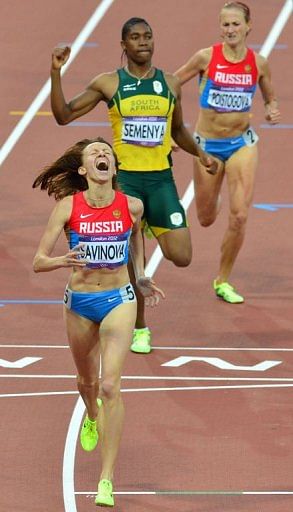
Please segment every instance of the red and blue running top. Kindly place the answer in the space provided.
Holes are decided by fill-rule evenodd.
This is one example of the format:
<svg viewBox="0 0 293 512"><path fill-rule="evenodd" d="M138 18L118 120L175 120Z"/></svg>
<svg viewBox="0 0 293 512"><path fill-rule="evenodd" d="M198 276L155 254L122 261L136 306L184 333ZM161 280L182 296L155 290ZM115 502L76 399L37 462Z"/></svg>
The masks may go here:
<svg viewBox="0 0 293 512"><path fill-rule="evenodd" d="M223 44L219 43L212 47L212 56L207 71L200 76L200 107L206 109L212 109L218 112L248 112L251 108L258 81L258 71L254 52L248 48L245 57L241 62L233 63L227 60L223 54Z"/></svg>
<svg viewBox="0 0 293 512"><path fill-rule="evenodd" d="M129 211L127 197L119 191L115 191L115 197L112 203L105 207L91 207L86 201L84 197L84 192L76 193L73 197L73 204L72 213L68 225L69 245L71 249L80 244L81 259L85 259L87 262L86 266L90 268L106 268L113 269L121 265L127 264L129 248L129 240L133 223Z"/></svg>

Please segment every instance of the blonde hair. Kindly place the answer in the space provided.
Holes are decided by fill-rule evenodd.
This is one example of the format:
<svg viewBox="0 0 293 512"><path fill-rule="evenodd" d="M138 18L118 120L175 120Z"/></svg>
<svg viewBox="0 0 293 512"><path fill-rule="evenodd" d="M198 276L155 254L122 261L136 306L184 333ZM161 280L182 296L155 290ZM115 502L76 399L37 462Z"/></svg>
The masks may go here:
<svg viewBox="0 0 293 512"><path fill-rule="evenodd" d="M251 16L250 9L245 3L236 1L232 1L224 4L223 9L230 9L235 8L241 10L243 13L246 23L249 23L251 19Z"/></svg>

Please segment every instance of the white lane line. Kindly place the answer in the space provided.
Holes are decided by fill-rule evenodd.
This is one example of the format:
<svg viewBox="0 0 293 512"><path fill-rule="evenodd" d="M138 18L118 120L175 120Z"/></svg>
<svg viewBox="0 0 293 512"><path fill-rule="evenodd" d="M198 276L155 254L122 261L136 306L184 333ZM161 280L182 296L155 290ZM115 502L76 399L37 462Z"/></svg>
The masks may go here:
<svg viewBox="0 0 293 512"><path fill-rule="evenodd" d="M156 495L159 493L156 491L114 491L113 494L116 495ZM77 492L76 490L75 495L86 495L87 497L91 497L95 495L96 493L93 491L81 491Z"/></svg>
<svg viewBox="0 0 293 512"><path fill-rule="evenodd" d="M120 380L127 380L134 381L138 380L163 381L203 381L240 382L293 382L293 378L279 377L281 378L261 377L196 377L186 376L188 377L180 376L149 376L133 375L131 376L122 376ZM76 379L76 375L45 375L27 374L23 375L19 374L0 374L0 378L4 378L11 379L9 378L28 379Z"/></svg>
<svg viewBox="0 0 293 512"><path fill-rule="evenodd" d="M114 491L113 494L116 495L140 495L173 496L178 496L211 495L231 496L254 495L292 495L293 491L280 491L276 490L268 491L214 491L210 490L196 491L173 491ZM86 497L91 497L95 495L95 491L80 491L74 493L77 495L86 495Z"/></svg>
<svg viewBox="0 0 293 512"><path fill-rule="evenodd" d="M55 374L22 374L24 375L18 374L10 374L6 373L8 374L0 374L0 378L12 378L33 379L71 379L76 378L76 375L71 374L73 375Z"/></svg>
<svg viewBox="0 0 293 512"><path fill-rule="evenodd" d="M33 345L31 344L27 345L17 344L12 345L6 344L2 344L1 346L0 344L0 348L39 348L44 349L42 348L55 349L68 349L69 347L69 345Z"/></svg>
<svg viewBox="0 0 293 512"><path fill-rule="evenodd" d="M217 352L222 351L250 351L279 352L293 352L293 348L289 348L281 347L282 348L263 347L204 347L206 346L198 347L168 346L153 346L153 350L165 350L188 351L213 351ZM70 347L67 345L24 345L20 344L14 345L4 344L6 345L0 345L0 348L23 348L58 349L67 349Z"/></svg>
<svg viewBox="0 0 293 512"><path fill-rule="evenodd" d="M292 352L293 350L292 348L266 348L262 347L262 348L257 347L251 348L253 347L224 347L220 348L210 347L186 347L176 346L178 347L172 346L153 346L153 350L174 350L178 351L182 350L191 351L216 351L214 352L221 351L255 351L276 352L281 351L288 352Z"/></svg>
<svg viewBox="0 0 293 512"><path fill-rule="evenodd" d="M284 384L260 384L230 385L208 386L191 386L169 387L134 388L122 389L121 393L161 392L164 391L168 392L173 391L198 391L223 390L264 389L270 389L289 388L293 387L293 383L288 383ZM67 391L61 392L47 392L25 393L14 393L0 394L0 398L8 398L31 397L56 396L63 395L74 395L78 394L78 391ZM78 430L81 422L82 415L85 409L83 405L83 409L79 408L80 416L76 416L75 419L78 419L78 425L74 425ZM73 469L69 465L67 468L68 472L73 474ZM68 435L71 435L70 431L72 423L71 421L68 430Z"/></svg>
<svg viewBox="0 0 293 512"><path fill-rule="evenodd" d="M51 84L50 79L48 79L25 113L11 133L10 135L0 150L0 166L5 160L28 126L42 105L46 100L50 93ZM65 72L72 63L86 41L115 0L102 0L101 2L79 34L72 45L70 58L67 64L61 70L63 75Z"/></svg>
<svg viewBox="0 0 293 512"><path fill-rule="evenodd" d="M85 408L81 397L79 397L75 406L70 422L66 439L63 460L63 496L65 511L72 512L76 511L74 480L74 471L70 468L74 468L75 456L80 424L80 420L84 412Z"/></svg>
<svg viewBox="0 0 293 512"><path fill-rule="evenodd" d="M245 495L292 495L293 493L293 491L243 491L242 494Z"/></svg>
<svg viewBox="0 0 293 512"><path fill-rule="evenodd" d="M193 390L191 391L204 390L209 390L232 389L252 389L275 388L286 388L293 387L293 384L253 384L249 385L234 385L212 386L193 386L175 387L145 388L137 388L125 389L121 391L125 393L136 392L147 392L168 391L186 391Z"/></svg>
<svg viewBox="0 0 293 512"><path fill-rule="evenodd" d="M36 397L65 395L74 395L78 394L78 391L59 391L53 392L55 391L51 392L40 392L22 393L18 393L0 394L0 398L8 398L27 397Z"/></svg>
<svg viewBox="0 0 293 512"><path fill-rule="evenodd" d="M278 16L274 24L263 45L260 51L260 54L267 58L275 44L291 15L293 11L293 0L286 0L283 7Z"/></svg>

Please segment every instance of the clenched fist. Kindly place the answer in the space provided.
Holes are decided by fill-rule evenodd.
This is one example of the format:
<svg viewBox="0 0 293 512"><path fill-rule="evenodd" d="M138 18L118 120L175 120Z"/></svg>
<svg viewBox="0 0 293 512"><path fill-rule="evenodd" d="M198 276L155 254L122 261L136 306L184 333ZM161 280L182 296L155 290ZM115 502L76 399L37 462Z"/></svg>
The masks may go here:
<svg viewBox="0 0 293 512"><path fill-rule="evenodd" d="M64 46L66 47L55 47L52 53L52 69L56 70L61 69L62 66L68 61L71 51L70 47L68 46Z"/></svg>

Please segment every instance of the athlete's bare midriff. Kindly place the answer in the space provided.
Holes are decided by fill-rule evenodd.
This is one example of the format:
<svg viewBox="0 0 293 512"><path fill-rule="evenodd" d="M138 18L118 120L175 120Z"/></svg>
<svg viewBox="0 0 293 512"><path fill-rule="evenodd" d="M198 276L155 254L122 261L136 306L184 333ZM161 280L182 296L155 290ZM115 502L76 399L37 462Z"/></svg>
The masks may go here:
<svg viewBox="0 0 293 512"><path fill-rule="evenodd" d="M96 292L120 288L129 283L129 277L127 268L127 264L115 269L102 268L104 269L89 269L76 267L74 268L69 280L69 288L75 291L86 292Z"/></svg>
<svg viewBox="0 0 293 512"><path fill-rule="evenodd" d="M221 139L231 137L236 137L242 134L249 126L249 112L233 113L235 112L226 113L220 112L210 109L200 109L199 116L196 124L195 131L199 133L202 136L208 139Z"/></svg>

